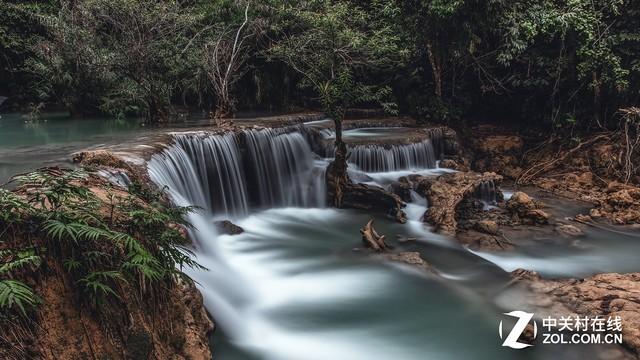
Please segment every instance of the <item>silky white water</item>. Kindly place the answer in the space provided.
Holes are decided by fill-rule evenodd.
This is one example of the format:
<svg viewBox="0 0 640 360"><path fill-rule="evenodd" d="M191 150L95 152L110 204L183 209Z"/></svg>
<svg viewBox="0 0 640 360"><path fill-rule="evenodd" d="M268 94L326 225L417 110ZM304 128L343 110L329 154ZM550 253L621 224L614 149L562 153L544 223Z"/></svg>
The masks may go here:
<svg viewBox="0 0 640 360"><path fill-rule="evenodd" d="M222 359L445 359L522 359L523 353L501 347L496 325L505 311L503 298L499 308L495 302L510 279L505 270L520 267L566 274L592 270L591 266L578 266L583 260L610 269L616 265L597 253L564 246L562 260L546 252L526 253L529 248L509 254L470 252L444 236L433 234L420 220L428 205L425 199L414 193L406 209L409 221L404 226L380 217L375 218L376 229L387 236L391 244L422 252L422 257L434 265L438 276L422 272L412 267L369 256L362 246L358 230L373 215L357 211L324 208L316 195L323 192L322 172L328 160L298 153L311 147L300 134L284 132L245 133L245 151L239 151L237 138L221 136L186 137L148 163L150 176L159 185L166 186L176 205L202 205L202 209L189 215L196 259L208 271L188 269L187 273L195 280L218 327L214 348L215 357ZM588 357L589 348L537 347L524 353L527 358L550 359L569 354ZM351 178L359 176L383 187L405 172L366 172L354 170ZM213 225L213 219L229 218L246 231L238 235L219 235ZM255 180L248 174L253 172L281 179ZM415 240L403 245L395 241L395 236ZM198 142L205 139L208 145L185 144L181 141ZM440 169L417 169L408 172L436 172ZM226 177L228 182L215 180ZM212 183L224 187L215 189Z"/></svg>

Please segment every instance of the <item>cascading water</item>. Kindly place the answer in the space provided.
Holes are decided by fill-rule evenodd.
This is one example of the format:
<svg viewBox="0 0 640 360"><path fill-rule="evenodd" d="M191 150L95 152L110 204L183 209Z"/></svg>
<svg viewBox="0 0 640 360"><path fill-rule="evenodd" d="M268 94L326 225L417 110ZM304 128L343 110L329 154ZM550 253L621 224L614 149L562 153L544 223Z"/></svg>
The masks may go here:
<svg viewBox="0 0 640 360"><path fill-rule="evenodd" d="M356 144L348 145L349 155L349 162L365 172L385 172L403 170L431 169L437 167L437 161L442 154L441 132L436 129L430 132L429 137L417 143L407 144ZM378 129L379 133L372 132L373 129L360 129L345 131L345 140L352 138L357 139L368 136L378 136L383 139L393 136L393 131L397 128L390 128L385 131ZM327 143L324 149L324 156L331 158L335 156L335 148L333 143ZM320 133L324 139L329 140L333 139L335 132L324 128Z"/></svg>
<svg viewBox="0 0 640 360"><path fill-rule="evenodd" d="M179 134L174 136L175 144L160 154L153 157L148 166L151 179L156 183L169 188L174 196L174 201L179 205L194 205L214 213L222 213L237 216L246 214L248 210L248 196L242 168L240 152L235 136L231 134L213 136L202 134Z"/></svg>
<svg viewBox="0 0 640 360"><path fill-rule="evenodd" d="M485 210L489 209L493 206L495 206L497 202L498 190L493 180L489 180L485 181L482 181L478 187L477 187L474 195L478 199L483 203Z"/></svg>
<svg viewBox="0 0 640 360"><path fill-rule="evenodd" d="M209 270L184 269L196 282L204 297L206 306L229 341L216 344L216 357L228 359L311 360L339 359L362 360L371 358L404 359L436 358L449 360L468 358L516 359L518 354L502 351L495 335L496 320L502 310L494 309L491 297L482 297L489 282L494 280L501 287L494 274L498 269L461 249L447 238L428 232L420 218L427 208L426 200L414 192L406 210L411 220L405 225L393 224L382 218L376 218L376 228L383 234L402 234L404 240L415 239L430 246L424 256L441 270L440 277L451 280L447 283L411 269L371 261L365 257L350 256L353 247L359 245L358 227L370 220L371 214L327 208L292 207L255 211L250 206L319 206L317 193L322 193L324 161L313 159L305 133L288 131L250 130L237 135L176 135L175 144L151 159L148 169L152 180L162 186L168 186L171 197L177 205L198 205L203 208L187 215L194 228L190 231L195 247L195 260ZM238 214L234 221L246 231L238 235L218 235L211 220L217 216ZM498 259L504 264L512 259ZM488 195L492 184L487 184Z"/></svg>
<svg viewBox="0 0 640 360"><path fill-rule="evenodd" d="M361 169L368 172L383 172L407 169L418 170L416 169L434 168L437 166L435 152L431 140L428 139L418 143L403 145L390 145L386 146L372 145L361 145L351 146L349 149L350 156L349 161L357 166Z"/></svg>
<svg viewBox="0 0 640 360"><path fill-rule="evenodd" d="M179 205L194 205L207 210L211 213L236 216L247 215L251 203L260 207L299 206L323 207L325 201L324 164L314 160L308 142L300 132L286 132L282 130L263 129L245 131L241 134L246 144L246 155L241 151L238 136L231 134L218 135L196 134L176 134L174 144L162 153L153 157L149 163L149 173L153 181L172 190L178 198L173 200Z"/></svg>
<svg viewBox="0 0 640 360"><path fill-rule="evenodd" d="M302 206L307 207L323 205L325 196L324 185L324 167L316 166L311 150L305 137L299 132L283 133L283 129L264 129L262 130L248 130L243 132L245 138L247 150L247 178L257 186L257 192L252 193L257 199L256 203L261 207L286 206Z"/></svg>

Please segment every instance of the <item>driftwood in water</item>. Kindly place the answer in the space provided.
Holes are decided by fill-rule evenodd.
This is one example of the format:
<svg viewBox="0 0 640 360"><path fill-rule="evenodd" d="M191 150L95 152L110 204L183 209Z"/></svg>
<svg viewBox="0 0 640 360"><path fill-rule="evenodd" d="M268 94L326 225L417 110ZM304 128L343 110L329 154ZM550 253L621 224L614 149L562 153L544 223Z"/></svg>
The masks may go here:
<svg viewBox="0 0 640 360"><path fill-rule="evenodd" d="M360 233L362 234L362 238L363 242L367 247L379 252L385 251L388 247L385 242L385 237L383 234L382 236L378 234L373 226L373 219L370 219L364 227L365 228L360 229Z"/></svg>

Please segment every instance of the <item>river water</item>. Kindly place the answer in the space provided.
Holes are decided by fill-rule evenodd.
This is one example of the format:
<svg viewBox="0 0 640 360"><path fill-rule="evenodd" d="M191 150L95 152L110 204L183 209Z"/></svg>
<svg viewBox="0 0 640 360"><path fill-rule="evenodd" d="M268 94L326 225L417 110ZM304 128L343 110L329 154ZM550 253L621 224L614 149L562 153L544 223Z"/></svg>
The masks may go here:
<svg viewBox="0 0 640 360"><path fill-rule="evenodd" d="M519 309L505 307L504 287L510 280L507 271L522 267L558 277L579 276L612 271L639 271L640 267L634 259L640 248L636 234L591 229L578 243L547 235L534 239L510 253L471 252L450 239L434 233L419 221L427 202L415 194L406 210L410 220L407 224L397 224L382 216L374 216L376 229L400 250L417 251L436 268L437 275L372 256L362 248L358 230L373 216L359 211L328 208L317 194L323 192L323 169L328 160L312 154L304 134L255 132L247 136L261 156L250 156L234 148L236 140L219 136L208 138L206 147L202 138L189 137L155 157L149 164L150 177L159 184L169 186L171 196L178 205L199 205L202 209L190 215L196 258L208 271L188 269L204 296L206 308L213 314L218 328L214 337L214 357L218 359L346 360L369 359L568 359L606 358L599 348L584 346L536 346L523 351L502 348L497 328L503 313ZM106 136L116 140L139 134L139 127L78 130L67 136L56 126L35 130L14 125L13 135L0 134L4 177L15 170L49 164L46 154L61 160L68 151L102 143ZM449 170L436 168L393 169L385 172L368 172L351 165L352 176L370 184L386 185L389 181L410 173L442 173ZM228 218L246 231L238 235L219 235L212 222ZM282 160L289 166L272 168L263 165ZM223 189L215 188L216 178L228 181ZM254 178L258 173L271 179L268 183ZM410 242L396 242L397 237L417 239Z"/></svg>

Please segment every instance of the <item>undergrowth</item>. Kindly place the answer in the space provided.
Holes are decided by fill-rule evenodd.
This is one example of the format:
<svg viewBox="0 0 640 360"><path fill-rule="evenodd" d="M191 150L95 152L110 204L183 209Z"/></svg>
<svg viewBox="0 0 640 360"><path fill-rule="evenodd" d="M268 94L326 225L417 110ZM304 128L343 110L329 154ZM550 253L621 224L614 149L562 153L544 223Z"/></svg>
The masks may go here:
<svg viewBox="0 0 640 360"><path fill-rule="evenodd" d="M137 297L146 299L160 296L175 284L178 278L185 277L182 267L199 267L191 258L182 229L189 227L184 215L193 209L187 207L177 208L169 206L162 193L137 184L124 191L101 182L99 195L89 189L88 183L95 178L83 170L70 171L55 169L46 169L15 178L16 191L0 190L0 322L9 323L32 319L41 300L35 290L39 272L62 272L64 276L71 279L82 295L78 297L85 305L98 310L107 303L120 300L124 296L132 296L123 289L136 289Z"/></svg>

